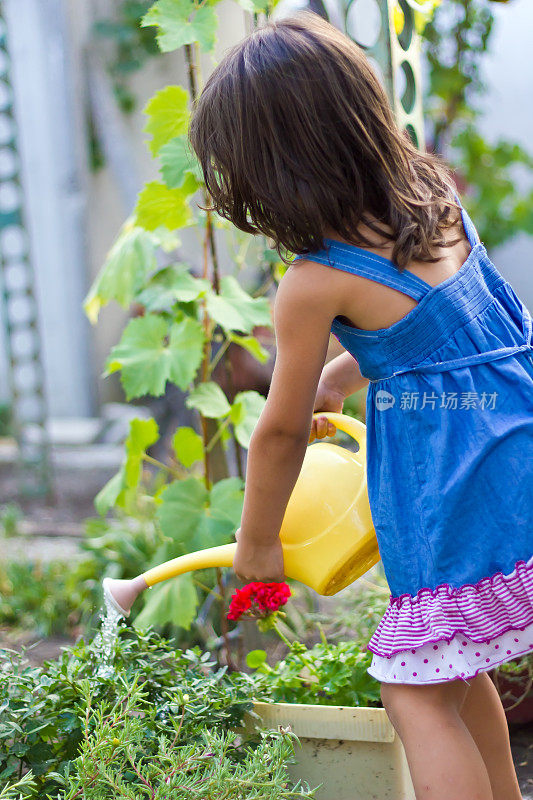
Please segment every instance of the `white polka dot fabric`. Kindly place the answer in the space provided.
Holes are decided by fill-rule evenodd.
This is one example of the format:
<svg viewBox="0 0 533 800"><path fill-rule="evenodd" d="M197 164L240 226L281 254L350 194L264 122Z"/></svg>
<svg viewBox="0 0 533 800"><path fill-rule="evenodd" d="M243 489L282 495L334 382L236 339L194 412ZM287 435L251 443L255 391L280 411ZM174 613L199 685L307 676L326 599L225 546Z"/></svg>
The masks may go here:
<svg viewBox="0 0 533 800"><path fill-rule="evenodd" d="M388 657L384 657L374 654L368 673L380 681L415 684L433 683L459 678L466 680L473 677L480 671L485 671L514 658L533 651L533 624L523 628L511 630L487 642L477 643L462 634L458 634L449 642L443 640L433 643L428 643L416 649L405 650Z"/></svg>

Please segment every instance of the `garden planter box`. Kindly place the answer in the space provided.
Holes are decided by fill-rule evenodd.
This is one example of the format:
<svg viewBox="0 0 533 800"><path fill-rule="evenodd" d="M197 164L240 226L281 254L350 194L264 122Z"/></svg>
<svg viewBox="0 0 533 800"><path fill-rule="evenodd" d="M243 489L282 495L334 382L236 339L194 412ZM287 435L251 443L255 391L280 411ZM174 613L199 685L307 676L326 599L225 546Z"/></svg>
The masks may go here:
<svg viewBox="0 0 533 800"><path fill-rule="evenodd" d="M317 800L416 800L403 746L384 709L363 707L325 706L256 702L253 707L265 727L275 729L290 726L301 742L302 747L295 747L296 764L289 767L292 780L301 779L313 787L323 784L316 794ZM254 719L250 714L245 721L247 730L253 729Z"/></svg>

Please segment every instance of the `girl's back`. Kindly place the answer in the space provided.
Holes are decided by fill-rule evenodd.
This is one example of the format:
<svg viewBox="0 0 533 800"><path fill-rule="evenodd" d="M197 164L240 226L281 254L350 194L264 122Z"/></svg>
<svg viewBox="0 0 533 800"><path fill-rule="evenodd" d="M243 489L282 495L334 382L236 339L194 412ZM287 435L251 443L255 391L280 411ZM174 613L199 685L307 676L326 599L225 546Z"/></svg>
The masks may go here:
<svg viewBox="0 0 533 800"><path fill-rule="evenodd" d="M342 270L330 271L327 280L321 287L321 292L331 294L333 305L340 309L338 316L341 321L363 329L374 330L391 326L413 309L417 301L397 289L362 276L350 277ZM470 252L471 248L459 215L458 223L445 233L446 241L456 240L456 244L449 247L435 247L431 253L440 260L435 263L429 263L414 259L409 264L407 268L409 272L419 277L431 286L435 286L457 272L465 262ZM367 253L390 260L394 243L388 242L382 243L370 230L363 225L362 230L374 243ZM351 244L329 229L326 236L332 240L347 245L349 249Z"/></svg>

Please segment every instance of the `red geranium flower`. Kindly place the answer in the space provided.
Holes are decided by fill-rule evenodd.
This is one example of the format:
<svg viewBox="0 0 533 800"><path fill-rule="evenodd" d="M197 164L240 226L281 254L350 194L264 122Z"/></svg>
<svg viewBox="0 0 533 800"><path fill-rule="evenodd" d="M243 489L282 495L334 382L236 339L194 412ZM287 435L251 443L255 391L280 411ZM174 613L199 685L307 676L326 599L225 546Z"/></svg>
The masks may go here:
<svg viewBox="0 0 533 800"><path fill-rule="evenodd" d="M252 582L237 590L232 596L227 617L232 620L237 620L244 616L259 618L265 618L278 611L280 607L286 603L292 592L287 583L270 583Z"/></svg>

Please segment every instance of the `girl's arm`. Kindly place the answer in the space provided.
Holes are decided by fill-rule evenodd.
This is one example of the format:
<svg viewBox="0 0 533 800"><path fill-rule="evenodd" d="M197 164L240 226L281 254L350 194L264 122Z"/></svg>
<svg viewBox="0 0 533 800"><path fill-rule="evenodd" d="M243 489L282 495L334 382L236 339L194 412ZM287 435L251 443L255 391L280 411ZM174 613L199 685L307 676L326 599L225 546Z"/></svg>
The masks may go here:
<svg viewBox="0 0 533 800"><path fill-rule="evenodd" d="M365 387L370 381L361 374L358 363L350 353L346 351L337 356L327 363L324 367L321 374L320 383L326 386L330 389L346 397Z"/></svg>
<svg viewBox="0 0 533 800"><path fill-rule="evenodd" d="M333 411L341 414L345 398L367 385L369 380L361 374L358 363L349 352L345 351L327 363L323 368L319 383L315 400L314 411ZM310 434L310 442L329 436L335 435L336 431L335 425L328 421L326 417L318 417L313 419Z"/></svg>
<svg viewBox="0 0 533 800"><path fill-rule="evenodd" d="M244 503L233 569L242 580L281 580L283 576L283 558L279 533L287 505L300 471L309 440L316 393L327 352L332 318L336 313L331 300L324 296L324 287L327 283L326 267L312 262L301 262L297 269L289 267L278 288L274 305L274 321L276 340L276 360L266 403L252 435L248 455Z"/></svg>

